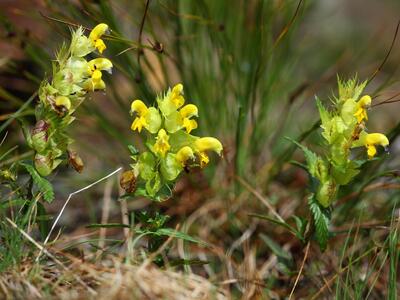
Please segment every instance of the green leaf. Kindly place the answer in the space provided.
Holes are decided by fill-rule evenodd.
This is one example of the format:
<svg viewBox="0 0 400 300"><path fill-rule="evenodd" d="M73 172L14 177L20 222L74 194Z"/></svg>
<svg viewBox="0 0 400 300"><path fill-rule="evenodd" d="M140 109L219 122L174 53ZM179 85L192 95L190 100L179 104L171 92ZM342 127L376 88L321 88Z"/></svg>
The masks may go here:
<svg viewBox="0 0 400 300"><path fill-rule="evenodd" d="M43 197L47 202L51 203L54 199L54 193L53 188L50 182L46 179L40 176L36 170L32 165L26 163L20 162L19 164L24 167L31 176L32 180L39 190L43 195Z"/></svg>
<svg viewBox="0 0 400 300"><path fill-rule="evenodd" d="M171 146L170 152L174 153L180 150L182 147L186 146L190 146L199 138L197 137L189 134L185 131L181 130L171 134L170 133L170 137L169 142Z"/></svg>
<svg viewBox="0 0 400 300"><path fill-rule="evenodd" d="M176 159L176 155L171 153L168 153L165 158L161 160L160 170L163 177L165 179L168 181L172 181L176 179L181 172L183 168L182 167L177 161Z"/></svg>
<svg viewBox="0 0 400 300"><path fill-rule="evenodd" d="M158 172L155 172L153 177L151 179L147 180L145 185L146 191L151 198L154 198L161 187L161 180L160 176Z"/></svg>
<svg viewBox="0 0 400 300"><path fill-rule="evenodd" d="M288 261L292 260L292 256L291 256L290 252L289 252L285 250L278 244L266 235L261 233L259 236L276 256L285 260L289 260Z"/></svg>
<svg viewBox="0 0 400 300"><path fill-rule="evenodd" d="M109 223L105 224L90 224L85 227L87 228L129 228L131 227L127 224L117 223Z"/></svg>
<svg viewBox="0 0 400 300"><path fill-rule="evenodd" d="M329 122L331 118L331 116L330 114L319 99L320 98L316 97L316 102L319 112L321 120L322 126L322 128L326 128L326 126Z"/></svg>
<svg viewBox="0 0 400 300"><path fill-rule="evenodd" d="M143 152L139 157L139 173L140 177L147 181L152 179L155 175L156 172L154 170L156 162L156 160L153 154L149 152Z"/></svg>
<svg viewBox="0 0 400 300"><path fill-rule="evenodd" d="M317 241L318 241L321 251L323 251L326 249L329 236L330 210L322 207L321 206L316 199L314 193L309 197L308 201L314 222Z"/></svg>
<svg viewBox="0 0 400 300"><path fill-rule="evenodd" d="M249 214L249 216L259 218L265 220L266 220L275 224L283 227L288 230L292 233L296 235L297 237L297 231L291 226L285 222L282 222L273 218L269 217L265 215L258 214L252 213Z"/></svg>
<svg viewBox="0 0 400 300"><path fill-rule="evenodd" d="M147 124L149 124L148 127L146 127L149 131L150 132L154 134L157 133L161 125L161 121L162 123L161 117L157 109L153 107L149 107L148 112L146 118Z"/></svg>
<svg viewBox="0 0 400 300"><path fill-rule="evenodd" d="M139 150L137 148L132 145L128 145L128 148L130 152L133 156L135 156L139 154Z"/></svg>
<svg viewBox="0 0 400 300"><path fill-rule="evenodd" d="M187 265L194 266L200 266L205 265L210 263L209 261L205 261L196 259L176 259L169 261L169 265L172 266L176 267L177 266Z"/></svg>
<svg viewBox="0 0 400 300"><path fill-rule="evenodd" d="M208 246L209 245L205 242L199 239L192 237L187 234L177 230L170 228L161 228L154 232L154 234L159 235L173 237L187 241L199 244L206 246Z"/></svg>
<svg viewBox="0 0 400 300"><path fill-rule="evenodd" d="M297 228L297 230L300 235L304 240L304 234L307 227L308 221L307 219L293 215L292 217L295 221Z"/></svg>
<svg viewBox="0 0 400 300"><path fill-rule="evenodd" d="M309 173L314 177L320 180L324 180L326 178L327 174L327 163L323 159L313 152L306 147L302 145L296 141L292 139L287 137L288 141L289 140L299 147L303 152L305 156Z"/></svg>

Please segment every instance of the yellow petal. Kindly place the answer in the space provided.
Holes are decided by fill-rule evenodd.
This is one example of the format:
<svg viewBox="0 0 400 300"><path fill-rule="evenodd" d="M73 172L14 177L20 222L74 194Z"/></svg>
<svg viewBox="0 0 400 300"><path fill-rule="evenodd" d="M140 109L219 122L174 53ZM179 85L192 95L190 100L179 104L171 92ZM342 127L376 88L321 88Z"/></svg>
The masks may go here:
<svg viewBox="0 0 400 300"><path fill-rule="evenodd" d="M220 141L215 138L211 137L204 137L197 139L194 143L194 147L198 152L202 152L210 150L214 151L220 155L223 149L223 147Z"/></svg>
<svg viewBox="0 0 400 300"><path fill-rule="evenodd" d="M131 128L133 131L138 130L139 134L140 133L143 127L147 125L146 120L143 116L141 117L136 117L131 126Z"/></svg>
<svg viewBox="0 0 400 300"><path fill-rule="evenodd" d="M179 111L183 119L184 118L189 118L193 116L198 116L198 108L193 104L188 104L181 108L180 111Z"/></svg>
<svg viewBox="0 0 400 300"><path fill-rule="evenodd" d="M383 134L379 133L372 133L367 135L365 139L365 144L368 145L380 145L384 147L388 145L389 145L389 141L387 137Z"/></svg>
<svg viewBox="0 0 400 300"><path fill-rule="evenodd" d="M111 72L111 70L113 66L112 62L108 59L104 58L95 58L97 59L93 59L88 62L89 72L90 73L94 72L96 70Z"/></svg>
<svg viewBox="0 0 400 300"><path fill-rule="evenodd" d="M354 114L354 115L357 119L357 123L360 124L364 119L367 120L368 120L367 109L371 104L372 99L371 98L369 95L366 95L362 97L361 98L357 103L356 107L356 111Z"/></svg>
<svg viewBox="0 0 400 300"><path fill-rule="evenodd" d="M367 153L369 158L373 158L376 155L377 151L375 146L373 145L367 145Z"/></svg>
<svg viewBox="0 0 400 300"><path fill-rule="evenodd" d="M198 127L197 122L195 120L191 120L187 118L183 119L183 128L186 128L187 133L191 133L190 132Z"/></svg>
<svg viewBox="0 0 400 300"><path fill-rule="evenodd" d="M131 105L131 113L137 112L136 113L140 116L145 116L147 114L148 110L147 106L140 100L134 100Z"/></svg>
<svg viewBox="0 0 400 300"><path fill-rule="evenodd" d="M202 168L208 164L209 163L209 159L208 155L204 152L199 152L201 153L198 153L200 163L200 167Z"/></svg>
<svg viewBox="0 0 400 300"><path fill-rule="evenodd" d="M185 101L183 95L183 86L182 84L178 84L174 86L171 92L170 97L171 102L173 102L176 107L176 108L180 108L184 103Z"/></svg>
<svg viewBox="0 0 400 300"><path fill-rule="evenodd" d="M371 97L369 95L365 95L356 103L360 106L365 108L370 106L372 101Z"/></svg>
<svg viewBox="0 0 400 300"><path fill-rule="evenodd" d="M87 80L86 80L84 84L83 88L88 91L102 90L105 89L105 83L100 77L100 80L94 80L91 78Z"/></svg>
<svg viewBox="0 0 400 300"><path fill-rule="evenodd" d="M56 107L57 106L62 106L66 108L68 110L70 110L71 106L71 102L69 98L65 96L58 96L55 100Z"/></svg>
<svg viewBox="0 0 400 300"><path fill-rule="evenodd" d="M95 41L95 45L94 45L97 50L98 50L101 55L103 52L106 48L106 46L103 40L102 39L98 39Z"/></svg>
<svg viewBox="0 0 400 300"><path fill-rule="evenodd" d="M177 83L179 84L176 84L173 88L171 93L174 95L182 95L183 93L183 85L181 83Z"/></svg>
<svg viewBox="0 0 400 300"><path fill-rule="evenodd" d="M183 147L178 151L176 155L176 159L181 165L183 167L185 166L187 161L194 158L194 154L192 149L188 146L184 146L186 147Z"/></svg>
<svg viewBox="0 0 400 300"><path fill-rule="evenodd" d="M106 33L108 29L108 25L104 23L101 23L99 24L93 28L89 35L89 39L94 42L98 39L104 34Z"/></svg>
<svg viewBox="0 0 400 300"><path fill-rule="evenodd" d="M101 81L102 75L101 71L97 70L95 70L92 74L91 79L92 77L92 80L95 84L100 82Z"/></svg>
<svg viewBox="0 0 400 300"><path fill-rule="evenodd" d="M170 149L170 145L168 141L169 139L169 137L164 129L160 129L156 138L156 143L154 144L154 148L153 148L155 152L161 155L161 157L165 157L165 155L168 151Z"/></svg>

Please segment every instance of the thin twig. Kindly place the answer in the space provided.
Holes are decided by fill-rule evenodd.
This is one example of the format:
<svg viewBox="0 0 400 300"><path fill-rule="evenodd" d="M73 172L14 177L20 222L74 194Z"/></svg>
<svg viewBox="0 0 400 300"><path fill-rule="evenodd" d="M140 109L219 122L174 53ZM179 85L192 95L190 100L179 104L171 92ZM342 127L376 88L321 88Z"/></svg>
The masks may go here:
<svg viewBox="0 0 400 300"><path fill-rule="evenodd" d="M45 240L43 245L45 246L47 243L54 229L67 205L72 197L73 196L92 187L97 184L106 179L112 176L118 172L123 168L121 167L120 167L104 177L101 178L95 182L89 185L70 194L69 195L67 199L53 224ZM42 251L41 250L38 256L37 255L36 261L38 261L42 253Z"/></svg>
<svg viewBox="0 0 400 300"><path fill-rule="evenodd" d="M97 295L97 292L90 287L79 277L60 261L55 257L46 249L36 241L28 234L17 226L12 220L7 217L6 216L6 220L16 229L28 240L33 244L39 249L40 249L41 254L42 252L46 255L66 271L70 272L73 277L81 284L93 295Z"/></svg>
<svg viewBox="0 0 400 300"><path fill-rule="evenodd" d="M284 36L286 35L290 28L294 23L297 17L301 7L303 0L299 0L298 4L294 13L290 21L289 22L283 29L276 40L275 41L272 48L273 49L277 46Z"/></svg>
<svg viewBox="0 0 400 300"><path fill-rule="evenodd" d="M290 294L289 296L289 300L291 299L294 293L295 289L297 285L301 275L307 258L309 253L310 245L310 240L307 244L305 251L305 255L304 255L302 263L297 276L294 284Z"/></svg>
<svg viewBox="0 0 400 300"><path fill-rule="evenodd" d="M122 196L124 191L120 185L119 187L119 198L121 214L121 218L122 224L124 224L129 226L130 225L129 220L129 218L128 213L129 215L128 207L126 199L121 197ZM129 237L129 235L130 229L125 227L123 229L124 236L127 241ZM121 174L119 174L118 182L120 182Z"/></svg>
<svg viewBox="0 0 400 300"><path fill-rule="evenodd" d="M147 14L150 1L151 0L147 0L146 3L145 9L141 22L139 31L138 42L139 46L141 43L144 26L145 21ZM138 50L137 61L139 68L140 66L140 58L142 53L140 48L139 52Z"/></svg>
<svg viewBox="0 0 400 300"><path fill-rule="evenodd" d="M378 73L383 67L390 55L395 44L397 37L400 25L400 19L397 24L394 36L390 47L385 57L382 62L379 66L374 72L368 80L367 83L368 84L373 80Z"/></svg>
<svg viewBox="0 0 400 300"><path fill-rule="evenodd" d="M108 180L106 183L104 191L103 202L101 224L107 224L108 222L110 210L111 198L112 188L113 184L113 180ZM103 252L103 249L105 244L105 240L107 228L103 227L100 228L99 241L98 246L99 248L96 254L96 256L98 259Z"/></svg>

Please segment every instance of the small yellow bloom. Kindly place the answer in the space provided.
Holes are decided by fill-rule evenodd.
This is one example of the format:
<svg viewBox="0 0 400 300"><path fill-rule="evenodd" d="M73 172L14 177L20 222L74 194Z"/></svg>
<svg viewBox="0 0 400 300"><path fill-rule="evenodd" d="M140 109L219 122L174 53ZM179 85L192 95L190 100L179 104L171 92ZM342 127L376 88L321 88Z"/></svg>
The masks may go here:
<svg viewBox="0 0 400 300"><path fill-rule="evenodd" d="M372 158L377 154L376 145L379 145L385 147L389 145L389 141L385 135L380 133L370 133L372 134L367 134L364 141L364 144L367 149L367 153L369 158Z"/></svg>
<svg viewBox="0 0 400 300"><path fill-rule="evenodd" d="M204 137L196 140L193 145L196 152L199 158L200 163L200 167L203 168L209 162L209 158L205 151L207 151L211 150L215 152L220 156L223 149L223 147L220 141L215 138L211 137Z"/></svg>
<svg viewBox="0 0 400 300"><path fill-rule="evenodd" d="M134 100L131 105L131 114L136 113L137 115L131 126L132 131L138 130L140 133L143 127L147 129L150 133L156 133L159 129L161 125L161 117L157 109L153 107L148 108L141 100Z"/></svg>
<svg viewBox="0 0 400 300"><path fill-rule="evenodd" d="M179 108L183 105L185 101L183 95L183 85L179 83L180 84L175 85L172 90L170 96L170 100L175 104L176 108Z"/></svg>
<svg viewBox="0 0 400 300"><path fill-rule="evenodd" d="M101 38L101 36L105 34L106 33L108 29L108 25L103 23L101 23L94 27L90 34L89 35L89 39L94 47L101 53L106 49L106 45L105 44Z"/></svg>
<svg viewBox="0 0 400 300"><path fill-rule="evenodd" d="M87 72L90 77L91 77L85 84L85 88L92 91L105 89L105 84L103 80L102 79L102 72L100 71L106 71L110 73L112 69L112 65L111 61L105 58L97 58L88 62L88 68Z"/></svg>
<svg viewBox="0 0 400 300"><path fill-rule="evenodd" d="M153 148L155 152L161 155L161 157L165 157L166 154L170 148L169 140L169 136L168 135L164 129L160 129L157 135L156 139L156 143L154 144L154 148Z"/></svg>
<svg viewBox="0 0 400 300"><path fill-rule="evenodd" d="M198 117L198 110L196 106L192 104L188 104L183 107L179 112L182 119L182 127L186 129L187 133L189 133L194 129L198 128L197 122L194 120L189 119L194 116Z"/></svg>
<svg viewBox="0 0 400 300"><path fill-rule="evenodd" d="M63 107L68 111L70 110L71 106L71 102L69 98L65 96L58 96L55 100L55 105L59 107Z"/></svg>
<svg viewBox="0 0 400 300"><path fill-rule="evenodd" d="M360 124L364 119L367 120L368 120L367 109L370 107L372 99L371 98L369 95L365 95L357 102L356 107L356 111L354 114L354 115L357 119L357 123Z"/></svg>
<svg viewBox="0 0 400 300"><path fill-rule="evenodd" d="M131 107L131 113L137 112L137 116L134 120L131 126L132 131L139 130L137 131L141 133L142 127L146 127L148 125L146 119L146 117L148 113L148 109L146 105L140 100L136 100L132 102Z"/></svg>
<svg viewBox="0 0 400 300"><path fill-rule="evenodd" d="M191 159L194 159L194 155L193 150L188 146L184 146L186 147L182 147L176 154L176 159L181 166L183 167L185 166L187 161Z"/></svg>

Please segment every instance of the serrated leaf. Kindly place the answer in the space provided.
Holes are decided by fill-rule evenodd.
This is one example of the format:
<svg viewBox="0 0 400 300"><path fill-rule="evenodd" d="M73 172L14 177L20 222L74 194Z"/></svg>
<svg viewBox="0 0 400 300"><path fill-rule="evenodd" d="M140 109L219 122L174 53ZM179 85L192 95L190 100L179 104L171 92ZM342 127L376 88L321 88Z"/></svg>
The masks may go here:
<svg viewBox="0 0 400 300"><path fill-rule="evenodd" d="M50 182L46 179L40 176L36 170L32 165L26 163L20 162L19 164L24 167L31 176L32 179L34 183L37 187L39 191L43 194L43 198L48 202L51 203L54 199L54 191L52 186Z"/></svg>
<svg viewBox="0 0 400 300"><path fill-rule="evenodd" d="M316 237L321 250L322 252L326 249L329 236L330 210L322 207L315 198L315 196L311 195L308 200L308 201L314 222L315 228Z"/></svg>
<svg viewBox="0 0 400 300"><path fill-rule="evenodd" d="M326 175L327 170L326 163L321 157L296 141L290 138L286 138L288 139L300 148L303 152L306 159L308 172L314 177L319 179L322 180L327 174Z"/></svg>

